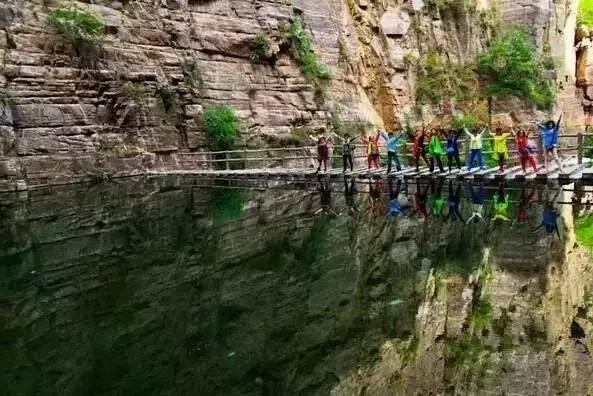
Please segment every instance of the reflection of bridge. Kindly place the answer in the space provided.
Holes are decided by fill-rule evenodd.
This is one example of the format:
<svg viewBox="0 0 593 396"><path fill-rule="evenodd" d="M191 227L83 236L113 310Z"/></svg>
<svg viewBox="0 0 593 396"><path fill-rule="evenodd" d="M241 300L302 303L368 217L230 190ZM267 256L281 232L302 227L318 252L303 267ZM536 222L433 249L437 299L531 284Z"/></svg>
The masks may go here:
<svg viewBox="0 0 593 396"><path fill-rule="evenodd" d="M366 168L366 155L354 155L355 169L351 172L342 173L340 148L336 148L331 158L334 166L321 174L331 178L336 178L344 176L363 179L402 178L410 179L423 178L443 178L463 180L528 180L542 181L553 180L564 184L580 181L586 184L593 184L593 165L588 158L584 158L584 154L593 148L585 145L585 133L576 135L563 135L560 142L564 144L559 150L564 169L560 171L555 163L551 162L547 170L542 170L536 173L529 169L527 173L523 172L516 155L509 159L504 172L498 173L498 166L492 166L482 170L476 167L469 171L464 168L459 172L456 168L451 172L431 172L427 166L420 167L419 172L412 166L405 167L400 171L394 170L388 175L385 168L371 169ZM191 161L183 161L191 166L183 169L162 171L154 170L151 174L167 174L190 175L213 178L305 180L314 178L320 174L316 172L316 147L298 147L251 149L193 153ZM404 158L411 159L410 144L404 144L399 155ZM540 165L545 162L540 140L538 149L534 153ZM513 142L509 139L510 153L516 153ZM492 151L484 150L484 156L493 155ZM462 147L465 147L467 153L468 144L461 140ZM487 145L491 138L483 138ZM363 152L363 147L359 145L359 152Z"/></svg>

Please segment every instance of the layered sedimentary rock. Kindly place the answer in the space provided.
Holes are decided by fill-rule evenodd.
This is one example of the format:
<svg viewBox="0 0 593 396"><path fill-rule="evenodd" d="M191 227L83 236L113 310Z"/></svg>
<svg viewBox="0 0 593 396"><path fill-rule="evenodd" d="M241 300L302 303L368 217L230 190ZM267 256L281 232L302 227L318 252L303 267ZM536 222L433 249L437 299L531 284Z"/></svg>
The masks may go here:
<svg viewBox="0 0 593 396"><path fill-rule="evenodd" d="M276 139L291 135L296 127L322 131L334 109L341 108L341 117L347 120L360 120L391 128L419 117L415 108L416 74L420 61L433 50L452 62L472 59L486 44L498 19L504 24L520 23L532 29L540 50L551 53L557 70L550 78L557 81L560 109L567 111L567 123L575 127L582 125L581 99L574 89L574 51L572 47L576 3L559 2L550 7L540 2L414 2L337 0L211 1L184 0L170 1L113 1L73 2L77 7L90 10L106 22L101 50L90 58L78 56L58 32L46 24L47 14L60 3L56 1L8 0L0 4L0 85L15 103L0 100L0 179L7 190L28 184L58 183L128 174L150 168L174 168L194 166L192 153L206 147L199 117L204 107L215 103L233 106L241 117L242 143L262 145L273 135ZM294 57L278 43L281 27L300 17L312 38L313 48L333 74L322 96L311 81L303 76ZM127 81L151 87L166 83L180 95L179 106L166 110L158 97L151 97L141 106L121 97L121 86ZM272 57L259 65L250 62L250 44L258 32L270 36ZM426 105L421 111L426 119L452 108L445 102L445 109ZM528 109L510 115L518 122L532 119L533 115ZM518 107L513 101L510 106L500 103L500 112Z"/></svg>

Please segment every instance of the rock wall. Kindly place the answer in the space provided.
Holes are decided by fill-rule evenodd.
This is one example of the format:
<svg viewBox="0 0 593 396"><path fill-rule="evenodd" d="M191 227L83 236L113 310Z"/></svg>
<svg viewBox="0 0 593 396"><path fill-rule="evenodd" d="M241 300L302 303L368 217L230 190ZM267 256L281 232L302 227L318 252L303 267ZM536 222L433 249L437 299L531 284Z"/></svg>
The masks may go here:
<svg viewBox="0 0 593 396"><path fill-rule="evenodd" d="M521 3L472 1L412 2L352 0L272 0L179 0L95 1L71 3L101 17L106 24L100 53L80 58L55 29L46 26L48 12L61 4L55 0L36 1L6 0L0 6L0 89L13 100L0 100L0 183L5 190L37 184L52 184L138 173L149 168L171 169L195 166L196 153L205 148L205 139L198 119L205 105L222 104L232 105L241 117L241 144L260 146L292 136L295 129L325 130L329 116L339 109L344 120L359 120L390 128L421 118L428 122L438 113L455 111L448 102L440 106L415 107L416 72L425 54L437 50L449 63L471 59L487 42L499 16L503 24L519 23L531 27L542 51L549 51L555 60L560 109L567 111L567 123L576 128L583 124L582 95L574 90L576 54L572 46L576 2L545 3L528 0ZM278 42L282 25L302 17L315 51L332 71L331 83L321 94L302 74L295 59ZM126 81L151 87L166 84L179 94L179 106L168 110L155 95L139 106L120 92ZM270 58L261 64L250 62L250 42L261 31L271 38ZM532 119L533 113L527 109L510 114L518 122ZM501 111L516 109L516 102L502 107Z"/></svg>

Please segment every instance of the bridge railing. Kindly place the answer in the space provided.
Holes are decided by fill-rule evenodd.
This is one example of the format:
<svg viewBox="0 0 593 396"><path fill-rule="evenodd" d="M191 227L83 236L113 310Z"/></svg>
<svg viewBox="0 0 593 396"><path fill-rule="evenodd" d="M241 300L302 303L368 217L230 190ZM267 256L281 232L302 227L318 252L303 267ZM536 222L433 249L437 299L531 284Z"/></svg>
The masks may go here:
<svg viewBox="0 0 593 396"><path fill-rule="evenodd" d="M207 169L225 170L238 169L294 168L308 168L317 166L317 146L306 146L275 148L248 148L219 151L209 151L196 153L194 159L199 167ZM578 164L582 163L587 151L593 151L593 146L586 145L586 137L593 136L593 132L561 135L559 139L560 146L558 150L562 156L568 153L577 158ZM403 142L399 145L398 154L405 162L413 157L412 148L414 143L408 142ZM354 162L359 164L366 161L367 157L366 150L366 145L356 143L353 158ZM342 156L341 144L337 144L330 152L330 160L334 166L341 166ZM515 139L508 137L508 143L510 162L519 162L519 158ZM538 145L534 150L539 162L544 162L544 151L542 141L538 136L531 139ZM469 155L469 138L459 138L461 154ZM491 147L492 137L488 136L483 138L484 148ZM482 153L486 156L494 154L493 150L484 149ZM384 144L380 146L381 156L386 155L386 149Z"/></svg>

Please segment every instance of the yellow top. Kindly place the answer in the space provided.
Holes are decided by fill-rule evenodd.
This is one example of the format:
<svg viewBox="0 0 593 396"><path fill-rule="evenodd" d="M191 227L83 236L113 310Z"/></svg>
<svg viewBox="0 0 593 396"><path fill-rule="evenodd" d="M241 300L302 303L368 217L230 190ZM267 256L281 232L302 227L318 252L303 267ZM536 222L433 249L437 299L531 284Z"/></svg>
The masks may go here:
<svg viewBox="0 0 593 396"><path fill-rule="evenodd" d="M507 139L510 134L508 133L504 133L502 134L493 136L493 148L496 153L507 154L508 154Z"/></svg>

